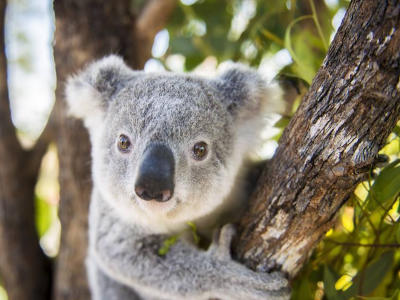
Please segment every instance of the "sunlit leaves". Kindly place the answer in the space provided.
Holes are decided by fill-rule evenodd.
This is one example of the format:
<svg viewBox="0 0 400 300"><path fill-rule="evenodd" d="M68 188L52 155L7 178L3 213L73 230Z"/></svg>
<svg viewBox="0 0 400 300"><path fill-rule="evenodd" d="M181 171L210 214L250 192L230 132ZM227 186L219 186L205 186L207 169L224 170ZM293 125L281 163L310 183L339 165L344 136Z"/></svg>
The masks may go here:
<svg viewBox="0 0 400 300"><path fill-rule="evenodd" d="M281 82L285 82L285 78L291 78L308 88L325 57L330 38L337 28L341 17L349 2L345 0L332 1L306 0L271 1L266 0L200 0L191 5L181 4L168 28L170 39L170 46L166 54L160 60L168 69L172 69L167 62L168 56L180 53L185 59L184 70L189 71L204 63L206 58L212 56L214 62L220 63L227 60L240 61L256 67L275 76L277 72ZM400 243L400 227L398 217L399 203L398 205L400 163L395 163L384 168L371 170L371 178L361 184L345 206L339 213L334 227L318 246L309 263L293 285L293 300L344 300L352 298L363 299L370 297L386 297L394 295L396 283L400 282L399 276L394 269L400 265L400 256L393 256L388 250ZM400 126L397 124L383 152L393 161L400 157ZM299 104L304 93L292 105L293 111L273 125L280 130L271 140L278 141L292 114ZM291 58L272 72L272 64L264 63L274 59L275 55L282 51L289 53ZM250 8L246 16L244 9L247 4ZM250 10L255 3L255 11ZM245 16L241 21L240 14Z"/></svg>
<svg viewBox="0 0 400 300"><path fill-rule="evenodd" d="M337 28L349 1L345 0L331 1L305 0L272 1L268 0L199 0L187 5L180 4L168 29L170 40L169 48L164 56L159 59L168 69L174 69L168 62L168 58L179 53L184 59L184 71L193 70L211 56L215 64L228 60L239 61L258 67L263 71L270 71L271 64L264 63L282 51L289 52L291 57L274 72L269 72L275 76L279 69L278 77L284 78L300 79L307 90L325 57L330 38ZM400 224L398 218L399 213L400 163L396 162L384 168L371 170L371 176L356 189L355 193L339 213L334 227L318 246L309 263L293 285L293 300L328 300L365 299L369 297L388 297L393 295L400 282L398 270L400 263L400 255L394 256L388 251L400 244ZM397 124L383 151L393 162L400 157L400 126ZM288 116L278 120L274 126L280 130L271 140L278 141L284 128L289 124L292 113L288 111ZM294 109L298 107L302 97L300 95L293 105ZM244 8L247 4L249 9L247 16ZM240 21L239 14L243 14L244 18Z"/></svg>
<svg viewBox="0 0 400 300"><path fill-rule="evenodd" d="M398 294L398 289L393 295L393 296L389 298L379 297L359 297L360 299L373 300L393 300L397 298L395 298Z"/></svg>
<svg viewBox="0 0 400 300"><path fill-rule="evenodd" d="M36 210L35 217L36 227L39 237L39 238L43 237L52 224L53 220L53 212L54 208L45 200L38 197L36 197L35 200L35 212Z"/></svg>
<svg viewBox="0 0 400 300"><path fill-rule="evenodd" d="M343 299L339 294L337 290L335 289L336 277L332 271L333 270L330 270L328 266L324 266L324 273L323 277L324 283L324 290L326 297L327 295L328 300L343 300Z"/></svg>
<svg viewBox="0 0 400 300"><path fill-rule="evenodd" d="M385 167L370 171L379 174L375 177L371 176L368 180L359 185L345 207L341 209L339 216L333 229L329 231L325 238L318 246L304 274L300 275L298 281L301 282L312 274L321 274L309 282L315 300L325 299L330 300L371 299L388 300L391 295L398 300L398 296L393 296L400 285L400 252L395 250L400 250L400 242L399 193L400 185L397 181L400 153L386 147L381 153L388 155L389 149L392 162ZM296 291L292 300L303 299L298 297L300 285L295 284ZM397 137L392 134L388 140L391 144L396 142ZM321 296L320 281L323 277L323 297Z"/></svg>
<svg viewBox="0 0 400 300"><path fill-rule="evenodd" d="M294 61L297 65L299 67L299 71L297 73L301 74L301 78L305 80L306 82L310 84L315 74L315 70L312 69L312 65L305 63L302 59L300 59L304 57L304 55L298 56L294 49L292 45L292 37L291 32L294 25L303 20L310 19L313 17L311 16L304 16L294 20L289 24L285 34L285 47L287 48L291 55ZM308 53L305 57L310 57L309 52Z"/></svg>
<svg viewBox="0 0 400 300"><path fill-rule="evenodd" d="M378 259L374 262L369 265L365 270L361 270L353 279L350 287L342 291L338 291L335 287L337 281L335 276L331 270L327 267L324 268L324 286L326 295L329 300L346 300L356 296L357 295L365 295L371 293L380 283L383 279L387 273L392 267L393 261L393 252L386 252Z"/></svg>
<svg viewBox="0 0 400 300"><path fill-rule="evenodd" d="M161 256L165 256L169 252L171 247L177 243L179 236L177 235L175 235L168 238L169 239L164 240L163 244L159 250L158 249L158 254Z"/></svg>
<svg viewBox="0 0 400 300"><path fill-rule="evenodd" d="M7 294L4 288L0 285L0 300L7 300L8 298L7 299Z"/></svg>
<svg viewBox="0 0 400 300"><path fill-rule="evenodd" d="M383 279L387 273L393 266L393 252L386 252L379 258L368 266L365 271L361 270L353 280L353 285L342 293L341 295L343 299L349 299L357 295L367 295L371 293L380 283Z"/></svg>
<svg viewBox="0 0 400 300"><path fill-rule="evenodd" d="M375 208L376 206L381 205L389 201L393 201L395 197L399 196L400 190L400 159L393 162L381 171L379 175L372 186L371 191L371 198L369 201L368 208L371 210Z"/></svg>

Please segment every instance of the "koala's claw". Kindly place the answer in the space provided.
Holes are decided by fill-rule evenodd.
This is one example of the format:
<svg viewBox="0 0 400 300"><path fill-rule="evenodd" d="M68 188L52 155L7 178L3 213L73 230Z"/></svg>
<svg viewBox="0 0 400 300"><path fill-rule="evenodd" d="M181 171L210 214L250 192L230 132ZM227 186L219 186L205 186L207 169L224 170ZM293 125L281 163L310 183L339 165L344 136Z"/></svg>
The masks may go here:
<svg viewBox="0 0 400 300"><path fill-rule="evenodd" d="M219 239L219 249L218 253L220 258L225 259L231 259L231 243L233 238L236 234L237 230L236 231L236 226L232 224L226 224L226 225L222 227Z"/></svg>
<svg viewBox="0 0 400 300"><path fill-rule="evenodd" d="M231 224L225 224L222 228L215 231L212 239L212 243L208 251L212 255L217 257L222 260L226 260L231 259L231 243L233 238L236 234L236 229L235 225Z"/></svg>

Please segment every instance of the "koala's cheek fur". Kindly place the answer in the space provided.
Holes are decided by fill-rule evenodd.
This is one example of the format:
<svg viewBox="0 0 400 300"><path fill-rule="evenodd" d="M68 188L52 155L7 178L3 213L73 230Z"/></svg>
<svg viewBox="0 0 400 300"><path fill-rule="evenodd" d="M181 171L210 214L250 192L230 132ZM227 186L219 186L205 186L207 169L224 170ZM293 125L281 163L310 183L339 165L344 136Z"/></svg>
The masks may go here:
<svg viewBox="0 0 400 300"><path fill-rule="evenodd" d="M240 170L244 160L260 138L260 134L264 121L264 110L270 108L275 95L279 94L254 71L242 66L235 66L217 78L212 80L192 76L169 74L146 74L130 70L121 59L111 56L91 65L88 69L70 80L67 89L67 98L72 114L85 120L93 143L93 174L94 184L106 200L128 221L139 223L153 229L157 232L169 232L165 229L171 224L183 224L187 221L194 221L212 214L218 215L218 210L225 205L229 206L237 198L235 188L240 180ZM171 149L175 158L174 193L168 205L148 205L136 195L135 184L144 151L151 143L162 144ZM210 151L205 161L194 161L190 151L197 142L208 142ZM117 144L119 134L125 134L132 139L133 148L131 153L125 154L118 153Z"/></svg>
<svg viewBox="0 0 400 300"><path fill-rule="evenodd" d="M107 202L119 211L124 212L127 208L129 212L135 203L132 199L135 190L129 187L132 185L134 174L136 167L136 160L134 155L119 153L117 146L118 139L120 132L120 127L110 115L104 121L109 125L104 127L101 131L95 134L96 138L93 142L92 152L93 162L93 176L94 184L99 190ZM127 218L132 219L131 215L127 214Z"/></svg>

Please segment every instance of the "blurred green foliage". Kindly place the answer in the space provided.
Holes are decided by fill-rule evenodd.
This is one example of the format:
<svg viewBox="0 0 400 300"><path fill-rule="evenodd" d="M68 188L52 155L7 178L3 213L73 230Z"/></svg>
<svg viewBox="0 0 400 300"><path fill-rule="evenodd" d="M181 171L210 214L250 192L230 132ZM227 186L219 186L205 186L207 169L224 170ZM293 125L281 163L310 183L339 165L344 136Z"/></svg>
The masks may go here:
<svg viewBox="0 0 400 300"><path fill-rule="evenodd" d="M55 145L51 144L42 160L39 177L35 190L35 213L36 227L40 240L41 246L46 254L51 257L56 256L58 252L60 233L61 228L58 216L59 190L59 186L58 177L59 173L57 151Z"/></svg>
<svg viewBox="0 0 400 300"><path fill-rule="evenodd" d="M240 61L247 63L253 66L259 66L263 58L284 49L289 50L294 61L281 72L290 75L301 78L310 83L325 56L327 45L334 30L331 22L336 13L348 5L347 1L337 1L329 7L322 1L312 1L306 0L298 1L290 0L286 1L226 0L202 0L190 5L180 4L168 26L168 30L170 37L170 46L168 52L159 60L167 67L166 60L170 54L181 54L185 59L185 71L189 71L196 67L208 56L214 56L219 63L227 60Z"/></svg>

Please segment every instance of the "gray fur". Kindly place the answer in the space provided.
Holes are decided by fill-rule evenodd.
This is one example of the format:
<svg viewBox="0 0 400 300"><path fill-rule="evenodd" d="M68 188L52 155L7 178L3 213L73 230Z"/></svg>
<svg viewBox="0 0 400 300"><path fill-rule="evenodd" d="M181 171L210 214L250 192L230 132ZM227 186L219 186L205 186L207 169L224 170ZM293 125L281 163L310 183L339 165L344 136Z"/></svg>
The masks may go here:
<svg viewBox="0 0 400 300"><path fill-rule="evenodd" d="M280 274L265 274L254 272L233 261L230 256L230 243L235 230L229 225L223 227L208 251L200 250L187 239L182 238L172 247L165 257L157 254L163 243L170 235L188 231L187 221L195 222L200 233L208 235L218 226L237 220L245 204L245 199L242 175L246 159L260 138L260 133L265 123L264 113L272 110L274 104L272 100L280 96L279 91L266 84L256 72L241 65L236 65L215 79L206 79L191 75L161 74L147 74L129 69L119 57L109 56L91 65L81 73L69 80L67 87L67 100L72 115L83 119L90 132L92 145L94 190L92 196L89 220L89 250L87 263L90 283L94 300L104 299L189 300L216 298L234 300L289 299L288 283ZM143 152L150 143L160 143L171 147L175 161L175 190L173 198L166 203L152 205L138 198L134 191L134 185ZM195 161L191 155L192 146L199 141L207 142L210 151L204 161ZM117 139L122 134L128 136L134 145L131 153L120 153L117 149Z"/></svg>

